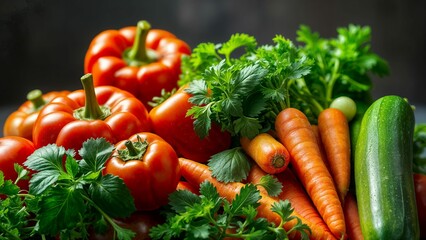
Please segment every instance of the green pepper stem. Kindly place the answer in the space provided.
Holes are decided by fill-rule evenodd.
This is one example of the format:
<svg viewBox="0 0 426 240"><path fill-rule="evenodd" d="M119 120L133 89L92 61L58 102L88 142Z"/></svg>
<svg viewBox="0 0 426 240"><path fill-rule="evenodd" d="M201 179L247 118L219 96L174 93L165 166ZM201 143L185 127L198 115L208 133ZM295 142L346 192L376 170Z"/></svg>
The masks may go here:
<svg viewBox="0 0 426 240"><path fill-rule="evenodd" d="M137 137L137 141L134 142L130 140L125 141L124 144L126 148L121 150L118 150L118 156L121 160L125 161L136 160L142 160L144 155L146 152L149 144L146 140L142 140L140 136L138 134Z"/></svg>
<svg viewBox="0 0 426 240"><path fill-rule="evenodd" d="M74 118L81 120L93 120L98 119L103 120L111 114L111 110L105 106L100 106L97 100L95 89L93 82L93 78L91 73L87 73L81 77L81 81L85 94L85 106L74 110Z"/></svg>
<svg viewBox="0 0 426 240"><path fill-rule="evenodd" d="M46 102L43 98L43 96L42 91L38 89L31 90L33 91L28 92L27 96L27 100L32 102L34 111L35 110L37 110L46 104Z"/></svg>
<svg viewBox="0 0 426 240"><path fill-rule="evenodd" d="M129 157L137 156L140 152L141 151L137 149L134 145L132 141L128 140L123 144L127 147L125 148L127 148Z"/></svg>
<svg viewBox="0 0 426 240"><path fill-rule="evenodd" d="M89 119L100 119L103 115L103 113L97 101L96 95L94 87L92 74L88 73L90 74L85 74L81 79L85 94L85 103L84 118Z"/></svg>
<svg viewBox="0 0 426 240"><path fill-rule="evenodd" d="M146 41L149 30L151 29L151 25L147 21L143 20L137 23L136 33L133 45L130 49L126 50L123 54L125 55L123 57L129 66L139 66L147 64L156 60L157 58L156 54L152 51L146 48Z"/></svg>

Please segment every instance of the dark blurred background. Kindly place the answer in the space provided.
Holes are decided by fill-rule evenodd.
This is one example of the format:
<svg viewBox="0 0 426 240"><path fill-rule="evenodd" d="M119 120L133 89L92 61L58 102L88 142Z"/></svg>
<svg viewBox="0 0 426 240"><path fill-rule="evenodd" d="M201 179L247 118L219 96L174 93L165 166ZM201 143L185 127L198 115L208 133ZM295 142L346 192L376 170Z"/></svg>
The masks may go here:
<svg viewBox="0 0 426 240"><path fill-rule="evenodd" d="M118 1L114 0L70 1L46 0L0 0L0 76L1 82L0 107L7 107L11 109L24 102L26 93L36 87L44 91L68 89L72 90L81 88L79 79L83 74L83 63L85 52L90 42L95 35L106 29L116 29L126 26L135 25L138 20L147 19L153 27L169 30L194 47L199 43L207 41L217 43L225 41L235 32L252 34L260 44L269 43L276 34L281 34L295 42L296 32L301 24L306 24L325 37L336 37L336 28L345 27L349 24L368 25L372 28L372 49L389 62L391 69L391 76L374 80L375 87L373 91L375 97L387 94L397 94L407 97L413 104L426 104L425 90L426 60L426 0L367 0L349 1L327 0L318 1L260 0L162 0L149 1L133 0Z"/></svg>

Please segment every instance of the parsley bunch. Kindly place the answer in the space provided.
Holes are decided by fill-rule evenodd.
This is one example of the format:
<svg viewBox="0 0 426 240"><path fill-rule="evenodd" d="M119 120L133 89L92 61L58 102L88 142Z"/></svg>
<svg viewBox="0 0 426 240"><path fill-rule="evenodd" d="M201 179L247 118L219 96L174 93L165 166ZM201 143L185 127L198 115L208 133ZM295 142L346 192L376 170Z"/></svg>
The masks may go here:
<svg viewBox="0 0 426 240"><path fill-rule="evenodd" d="M186 190L179 190L171 194L169 203L171 207L171 211L166 223L151 228L150 235L153 239L215 239L219 240L227 237L231 237L245 239L288 239L288 236L294 232L299 232L303 239L308 239L309 227L298 219L296 226L287 232L283 227L285 223L294 219L291 215L293 211L288 200L276 202L271 209L280 216L282 220L278 227L263 218L256 218L257 210L261 196L256 186L252 184L246 184L230 203L219 195L215 187L209 181L205 181L200 186L200 195L194 194Z"/></svg>
<svg viewBox="0 0 426 240"><path fill-rule="evenodd" d="M283 109L290 105L288 86L292 79L300 78L309 73L311 63L309 59L299 55L296 47L287 39L282 36L278 35L273 39L275 45L267 45L256 47L253 37L243 34L232 35L229 41L221 45L203 44L196 48L190 59L183 63L183 69L192 69L190 76L195 79L191 81L187 90L192 96L189 100L195 105L187 113L195 118L194 129L201 138L207 136L213 122L219 124L223 130L230 132L235 138L244 137L252 138L261 133L273 129L276 115ZM250 164L242 148L237 146L212 156L208 164L214 177L223 182L240 181L246 178L250 169ZM243 46L245 50L238 58L234 51L241 50Z"/></svg>
<svg viewBox="0 0 426 240"><path fill-rule="evenodd" d="M28 171L23 169L21 165L15 164L15 169L18 173L18 177L16 181L8 180L4 180L4 173L0 171L0 234L0 240L17 239L25 238L25 236L31 235L32 229L27 227L29 223L29 219L30 213L26 209L25 203L31 208L33 202L33 198L28 198L26 202L19 194L20 193L20 189L16 184L20 179L28 176Z"/></svg>
<svg viewBox="0 0 426 240"><path fill-rule="evenodd" d="M230 40L218 48L216 53L212 52L213 48L205 48L205 44L195 50L193 65L195 71L191 71L194 79L187 90L192 96L190 100L195 106L190 109L187 114L195 117L194 128L200 137L206 137L212 122L219 123L222 128L235 136L241 136L252 138L261 132L266 132L272 128L277 114L289 104L288 85L289 80L301 77L309 73L310 64L306 57L298 55L296 47L288 40L281 36L276 36L273 40L276 45L254 48L253 38L243 34L232 35ZM245 46L246 51L238 58L231 58L232 53L238 49L236 46L240 47ZM211 61L205 57L204 62L200 60L201 56L217 56ZM224 57L220 59L220 53L227 53ZM204 50L208 50L208 53L200 54ZM191 67L184 64L184 69ZM198 69L200 76L196 75Z"/></svg>
<svg viewBox="0 0 426 240"><path fill-rule="evenodd" d="M315 61L309 74L298 80L297 84L290 86L291 95L294 100L294 107L299 108L304 111L312 122L315 122L318 115L324 108L327 108L334 99L340 96L344 96L351 97L354 101L366 103L367 105L371 103L372 76L376 75L382 77L389 74L389 67L387 62L371 50L371 28L367 26L362 27L357 25L350 24L347 28L337 28L338 35L334 38L327 39L320 36L318 32L313 32L308 26L302 25L297 32L297 41L303 44L299 49L300 53Z"/></svg>
<svg viewBox="0 0 426 240"><path fill-rule="evenodd" d="M76 160L74 150L68 150L53 144L38 149L23 163L26 167L34 172L31 177L29 193L20 193L19 188L9 181L0 181L0 193L6 194L7 198L1 201L0 218L2 218L0 229L5 231L0 236L9 239L23 239L38 236L59 236L63 239L88 239L88 227L93 227L98 231L106 230L111 225L118 239L129 240L134 236L133 232L118 225L113 219L128 216L136 210L130 192L121 178L113 175L103 175L102 171L105 163L111 155L114 147L103 138L87 140L79 151L82 160ZM10 213L17 214L15 218Z"/></svg>

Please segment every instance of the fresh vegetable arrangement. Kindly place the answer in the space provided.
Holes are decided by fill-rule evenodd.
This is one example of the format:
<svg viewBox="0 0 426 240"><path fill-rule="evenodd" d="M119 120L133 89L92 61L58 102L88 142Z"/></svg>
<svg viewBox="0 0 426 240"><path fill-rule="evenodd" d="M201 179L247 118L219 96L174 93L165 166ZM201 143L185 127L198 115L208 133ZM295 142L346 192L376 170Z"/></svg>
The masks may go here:
<svg viewBox="0 0 426 240"><path fill-rule="evenodd" d="M323 239L418 239L425 236L426 182L426 162L423 154L426 147L426 126L414 122L414 107L403 96L389 95L374 100L371 94L373 76L384 76L390 72L386 61L372 51L370 44L371 28L354 25L338 29L336 38L325 39L307 26L300 26L295 43L281 35L273 36L271 44L259 45L254 37L243 33L235 33L225 43L204 42L192 48L167 30L152 29L148 22L140 21L137 26L105 31L96 36L88 47L81 90L67 91L42 101L40 93L31 107L20 108L20 113L3 128L6 136L0 139L0 239ZM34 125L25 124L26 139L18 130L24 114L33 114ZM144 226L143 232L133 226Z"/></svg>

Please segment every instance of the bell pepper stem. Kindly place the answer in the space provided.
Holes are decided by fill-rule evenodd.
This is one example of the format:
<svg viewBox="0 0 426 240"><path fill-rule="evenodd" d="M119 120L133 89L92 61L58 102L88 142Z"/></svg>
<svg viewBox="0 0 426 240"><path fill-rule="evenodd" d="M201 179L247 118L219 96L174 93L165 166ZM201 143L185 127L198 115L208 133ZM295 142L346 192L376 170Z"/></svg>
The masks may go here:
<svg viewBox="0 0 426 240"><path fill-rule="evenodd" d="M126 61L128 65L133 66L141 66L149 63L155 61L157 57L155 53L146 48L146 41L149 30L151 29L151 25L146 20L142 20L137 23L136 33L134 41L132 47L124 52L124 56L123 57Z"/></svg>
<svg viewBox="0 0 426 240"><path fill-rule="evenodd" d="M81 108L75 110L74 117L81 120L93 120L98 119L102 120L109 116L111 113L109 108L104 106L100 106L97 100L92 74L88 73L81 77L81 81L85 94L85 106Z"/></svg>
<svg viewBox="0 0 426 240"><path fill-rule="evenodd" d="M123 161L136 160L142 160L145 153L149 144L146 140L142 140L138 134L137 137L138 141L134 142L130 140L125 141L124 144L126 148L122 150L118 150L119 156Z"/></svg>
<svg viewBox="0 0 426 240"><path fill-rule="evenodd" d="M128 151L129 156L136 156L138 155L140 151L138 151L138 150L134 145L132 141L128 140L123 144L126 146L126 147Z"/></svg>
<svg viewBox="0 0 426 240"><path fill-rule="evenodd" d="M136 59L140 61L145 62L149 59L148 58L145 45L146 43L146 38L151 27L149 23L146 21L139 21L137 24L137 28L135 37L133 45L130 51L129 52L129 57L133 59Z"/></svg>
<svg viewBox="0 0 426 240"><path fill-rule="evenodd" d="M37 110L46 104L46 102L43 98L43 96L42 91L38 89L35 89L28 92L27 96L27 100L32 102L34 111L35 110Z"/></svg>

